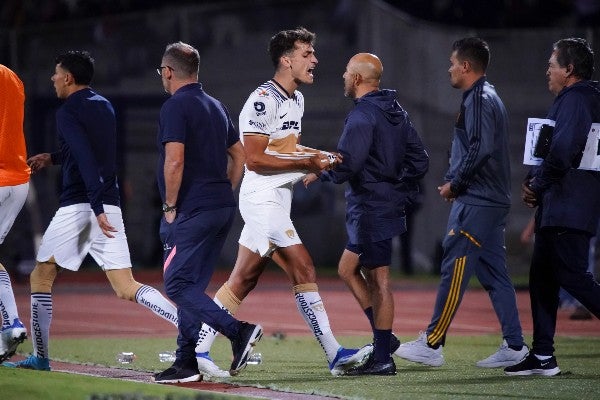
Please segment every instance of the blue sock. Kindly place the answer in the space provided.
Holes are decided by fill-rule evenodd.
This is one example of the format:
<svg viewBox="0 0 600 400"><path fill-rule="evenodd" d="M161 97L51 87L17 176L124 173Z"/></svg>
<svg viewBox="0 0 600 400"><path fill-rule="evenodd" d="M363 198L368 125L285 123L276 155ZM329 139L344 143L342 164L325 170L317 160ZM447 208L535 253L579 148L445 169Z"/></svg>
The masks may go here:
<svg viewBox="0 0 600 400"><path fill-rule="evenodd" d="M374 332L375 328L374 321L373 310L372 306L369 307L363 310L369 321L372 329Z"/></svg>
<svg viewBox="0 0 600 400"><path fill-rule="evenodd" d="M390 358L391 348L390 350L391 334L392 333L391 329L386 330L374 329L374 359L379 362L388 362Z"/></svg>

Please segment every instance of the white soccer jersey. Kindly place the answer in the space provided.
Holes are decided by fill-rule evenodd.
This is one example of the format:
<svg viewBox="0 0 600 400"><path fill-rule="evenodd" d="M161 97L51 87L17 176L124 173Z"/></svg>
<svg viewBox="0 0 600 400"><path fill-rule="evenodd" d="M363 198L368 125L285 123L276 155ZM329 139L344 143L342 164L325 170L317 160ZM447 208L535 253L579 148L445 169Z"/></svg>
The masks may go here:
<svg viewBox="0 0 600 400"><path fill-rule="evenodd" d="M301 158L297 151L298 138L301 132L301 121L304 110L304 97L299 91L294 91L293 95L289 98L277 89L277 84L272 81L268 81L257 88L248 98L240 114L239 121L239 127L242 144L244 140L244 134L252 134L268 136L269 142L265 152L283 158ZM240 193L244 194L276 188L291 182L297 182L305 175L307 171L296 171L261 174L245 169L245 174L240 189Z"/></svg>

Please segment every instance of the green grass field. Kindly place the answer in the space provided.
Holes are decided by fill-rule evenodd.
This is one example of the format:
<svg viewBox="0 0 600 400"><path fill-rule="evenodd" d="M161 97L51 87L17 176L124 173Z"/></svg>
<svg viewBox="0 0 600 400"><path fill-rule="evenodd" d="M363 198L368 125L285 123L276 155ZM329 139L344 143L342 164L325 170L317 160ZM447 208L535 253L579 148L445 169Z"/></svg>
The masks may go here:
<svg viewBox="0 0 600 400"><path fill-rule="evenodd" d="M474 366L476 361L491 354L499 344L497 336L477 336L469 337L456 336L448 338L444 354L447 363L439 368L424 367L395 358L399 375L392 377L331 377L322 352L315 340L309 337L289 337L281 340L266 336L255 349L263 355L263 364L249 365L238 377L229 379L232 383L292 392L327 395L348 399L590 399L600 395L600 337L574 338L558 337L556 343L556 354L562 373L559 377L508 377L499 369L481 369ZM105 378L95 378L59 373L50 373L0 368L1 399L154 399L182 400L199 398L210 399L241 398L215 395L168 386L118 381ZM118 351L133 351L138 359L127 368L151 372L159 371L171 365L159 362L158 355L160 351L173 349L173 339L52 339L51 353L54 360L123 367L114 360ZM220 366L227 367L230 361L229 343L224 338L218 338L211 354ZM340 342L348 346L361 346L369 338L341 337ZM20 351L26 353L32 349L27 341ZM400 337L412 341L412 337Z"/></svg>

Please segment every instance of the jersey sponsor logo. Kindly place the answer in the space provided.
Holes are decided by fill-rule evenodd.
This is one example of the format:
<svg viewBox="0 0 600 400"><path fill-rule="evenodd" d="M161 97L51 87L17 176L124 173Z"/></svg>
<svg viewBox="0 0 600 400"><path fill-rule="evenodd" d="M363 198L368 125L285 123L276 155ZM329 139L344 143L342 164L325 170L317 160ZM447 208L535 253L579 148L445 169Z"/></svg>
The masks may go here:
<svg viewBox="0 0 600 400"><path fill-rule="evenodd" d="M37 353L37 357L46 357L44 350L44 346L41 329L39 322L39 313L40 315L39 306L37 303L33 303L31 309L32 307L32 312L31 317L32 323L31 323L33 331L34 343Z"/></svg>
<svg viewBox="0 0 600 400"><path fill-rule="evenodd" d="M303 312L309 320L311 325L313 329L314 335L318 337L324 335L321 329L316 315L314 311L308 303L302 293L295 294L295 296Z"/></svg>
<svg viewBox="0 0 600 400"><path fill-rule="evenodd" d="M266 124L261 122L251 120L247 123L251 126L253 126L261 130L263 130L266 128Z"/></svg>
<svg viewBox="0 0 600 400"><path fill-rule="evenodd" d="M0 303L0 306L3 308L1 309L2 319L3 321L7 321L9 320L9 316L3 303Z"/></svg>
<svg viewBox="0 0 600 400"><path fill-rule="evenodd" d="M266 110L265 112L266 107L264 103L262 102L254 102L254 107L257 116L266 114Z"/></svg>
<svg viewBox="0 0 600 400"><path fill-rule="evenodd" d="M295 121L285 121L282 126L281 130L296 129L300 128L299 127L299 122Z"/></svg>
<svg viewBox="0 0 600 400"><path fill-rule="evenodd" d="M288 114L286 113L282 115L278 118L282 119Z"/></svg>
<svg viewBox="0 0 600 400"><path fill-rule="evenodd" d="M268 97L269 95L269 94L266 90L263 89L259 90L258 95L259 96L264 97Z"/></svg>
<svg viewBox="0 0 600 400"><path fill-rule="evenodd" d="M142 297L142 298L139 299L139 303L143 304L144 305L158 315L172 322L177 326L178 320L177 316L165 310L158 305L154 304Z"/></svg>

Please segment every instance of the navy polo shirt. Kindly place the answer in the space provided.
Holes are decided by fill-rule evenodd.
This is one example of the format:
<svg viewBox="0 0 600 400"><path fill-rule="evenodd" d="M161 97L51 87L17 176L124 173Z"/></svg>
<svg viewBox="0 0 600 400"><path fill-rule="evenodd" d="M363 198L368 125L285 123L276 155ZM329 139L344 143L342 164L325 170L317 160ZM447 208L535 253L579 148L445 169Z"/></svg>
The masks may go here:
<svg viewBox="0 0 600 400"><path fill-rule="evenodd" d="M164 164L165 160L165 144L169 142L179 142L185 145L183 176L176 206L179 212L191 214L197 211L236 206L230 181L227 176L227 149L239 140L239 136L224 105L203 91L201 84L193 83L178 89L163 105L160 112L158 139L159 158L157 172L158 187L163 202L165 198Z"/></svg>

